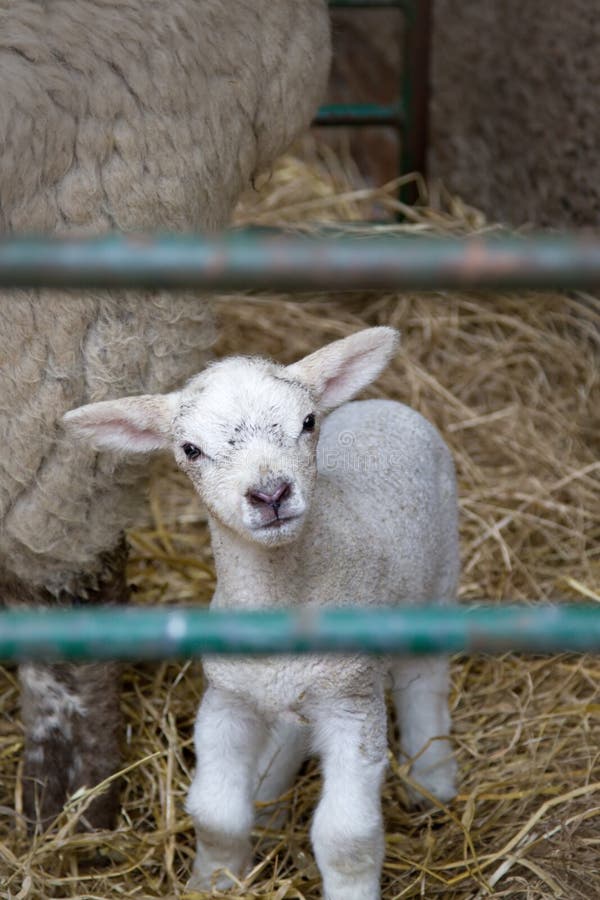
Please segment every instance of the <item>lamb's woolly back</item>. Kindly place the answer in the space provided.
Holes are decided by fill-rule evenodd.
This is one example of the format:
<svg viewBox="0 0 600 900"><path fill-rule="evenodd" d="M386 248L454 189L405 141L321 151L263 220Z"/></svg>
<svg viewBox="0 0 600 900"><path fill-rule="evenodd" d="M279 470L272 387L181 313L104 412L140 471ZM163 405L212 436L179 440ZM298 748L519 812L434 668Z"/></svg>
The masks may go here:
<svg viewBox="0 0 600 900"><path fill-rule="evenodd" d="M226 224L239 194L256 172L267 167L309 121L325 83L329 57L327 9L324 0L242 0L133 0L119 4L103 0L63 0L50 4L37 0L20 3L0 0L0 230L86 235L113 229L217 229ZM146 465L118 462L85 447L60 441L57 423L68 408L125 394L171 390L202 365L213 336L212 316L196 296L140 292L71 293L18 291L0 302L0 427L3 437L0 477L0 563L26 581L56 591L75 588L82 570L92 576L101 570L100 554L114 545L139 504Z"/></svg>

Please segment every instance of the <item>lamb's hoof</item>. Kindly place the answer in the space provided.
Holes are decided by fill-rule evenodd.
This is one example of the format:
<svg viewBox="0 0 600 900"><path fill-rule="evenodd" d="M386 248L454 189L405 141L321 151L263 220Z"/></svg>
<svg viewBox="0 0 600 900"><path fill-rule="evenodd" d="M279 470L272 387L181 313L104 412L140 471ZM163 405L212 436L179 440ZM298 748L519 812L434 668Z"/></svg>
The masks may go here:
<svg viewBox="0 0 600 900"><path fill-rule="evenodd" d="M201 893L205 895L213 889L226 890L236 885L236 881L226 873L222 868L213 872L209 875L198 871L193 872L187 884L186 888L188 891Z"/></svg>
<svg viewBox="0 0 600 900"><path fill-rule="evenodd" d="M443 765L427 771L421 772L413 770L411 774L415 781L420 785L440 803L446 805L457 795L456 778L457 768L456 763L453 759L448 761ZM417 788L407 785L409 803L411 807L426 808L431 808L435 806L429 797L420 792Z"/></svg>

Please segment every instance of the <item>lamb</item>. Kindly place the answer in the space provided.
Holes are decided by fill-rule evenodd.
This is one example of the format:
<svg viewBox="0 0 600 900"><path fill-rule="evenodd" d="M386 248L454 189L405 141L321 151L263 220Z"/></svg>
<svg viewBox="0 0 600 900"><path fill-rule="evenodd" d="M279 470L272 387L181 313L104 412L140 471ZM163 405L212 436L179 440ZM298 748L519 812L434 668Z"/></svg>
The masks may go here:
<svg viewBox="0 0 600 900"><path fill-rule="evenodd" d="M416 603L455 598L458 575L457 504L452 455L433 426L409 407L387 400L347 401L379 375L395 350L398 334L389 327L374 327L335 342L288 367L258 358L234 357L212 364L179 391L164 395L131 397L84 406L65 415L66 430L98 448L127 454L169 449L207 506L218 580L211 607L254 609ZM203 661L207 686L195 724L197 769L187 802L198 836L192 886L200 890L228 884L224 869L241 876L249 865L254 799L273 800L288 787L309 748L320 755L325 785L312 825L311 836L327 900L376 900L384 847L379 793L387 759L385 684L390 675L401 731L403 759L413 760L413 777L442 802L454 796L455 768L449 737L447 659L377 659L356 655L231 659L209 656Z"/></svg>
<svg viewBox="0 0 600 900"><path fill-rule="evenodd" d="M125 4L107 0L0 0L0 233L37 232L84 237L112 230L218 230L227 224L239 194L260 170L265 170L309 122L325 86L329 62L329 24L326 0L128 0ZM0 603L123 603L126 598L124 529L139 512L147 470L145 464L113 460L62 440L58 422L72 406L133 392L170 390L203 366L214 334L213 318L205 303L190 295L148 291L70 292L20 290L5 294L0 303ZM110 776L119 764L117 670L114 666L29 665L21 667L22 711L25 728L24 808L29 820L45 824L59 812L68 794ZM116 783L85 812L90 827L109 827L117 807Z"/></svg>

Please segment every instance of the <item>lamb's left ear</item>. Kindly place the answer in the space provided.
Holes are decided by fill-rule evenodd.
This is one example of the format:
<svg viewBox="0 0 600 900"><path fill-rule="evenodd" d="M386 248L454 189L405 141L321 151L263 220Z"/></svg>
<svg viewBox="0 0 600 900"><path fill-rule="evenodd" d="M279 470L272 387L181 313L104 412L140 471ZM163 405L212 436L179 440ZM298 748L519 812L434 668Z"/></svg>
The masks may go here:
<svg viewBox="0 0 600 900"><path fill-rule="evenodd" d="M100 402L83 406L66 413L63 418L65 429L83 439L96 448L120 451L124 453L146 452L169 448L171 444L171 425L177 403L177 393L162 395L144 395Z"/></svg>
<svg viewBox="0 0 600 900"><path fill-rule="evenodd" d="M389 327L373 327L327 345L296 363L286 367L288 375L305 383L318 398L319 408L323 410L331 409L349 400L378 377L395 352L399 341L399 332Z"/></svg>

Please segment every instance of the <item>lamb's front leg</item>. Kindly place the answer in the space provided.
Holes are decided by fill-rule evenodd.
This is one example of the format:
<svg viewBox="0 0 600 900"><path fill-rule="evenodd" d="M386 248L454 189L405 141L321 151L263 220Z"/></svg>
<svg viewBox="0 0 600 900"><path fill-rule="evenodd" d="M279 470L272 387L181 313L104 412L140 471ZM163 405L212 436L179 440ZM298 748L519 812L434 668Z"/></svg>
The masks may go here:
<svg viewBox="0 0 600 900"><path fill-rule="evenodd" d="M222 888L229 886L232 880L224 874L216 876L217 871L225 869L241 877L251 862L250 834L254 817L254 791L258 758L266 740L267 726L263 719L234 695L208 687L198 712L195 728L195 744L197 759L197 768L185 807L194 819L197 839L197 851L190 887L197 890L208 890L213 884Z"/></svg>
<svg viewBox="0 0 600 900"><path fill-rule="evenodd" d="M320 706L313 720L315 749L321 754L324 784L323 793L314 818L311 834L315 855L322 876L325 900L377 900L380 896L380 878L384 852L384 835L381 808L381 786L386 766L387 748L387 728L385 703L382 692L368 698L344 699L331 706Z"/></svg>

